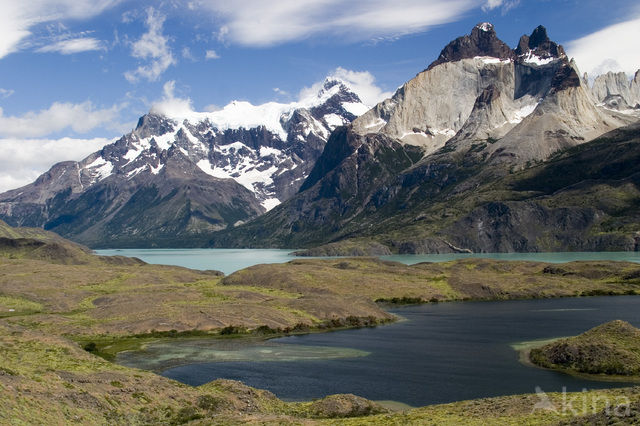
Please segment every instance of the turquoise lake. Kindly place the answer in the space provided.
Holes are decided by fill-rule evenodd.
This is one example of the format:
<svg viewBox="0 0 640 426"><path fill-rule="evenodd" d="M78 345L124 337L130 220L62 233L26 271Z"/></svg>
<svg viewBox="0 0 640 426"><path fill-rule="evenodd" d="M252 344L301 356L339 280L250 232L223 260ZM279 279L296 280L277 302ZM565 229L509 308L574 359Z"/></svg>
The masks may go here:
<svg viewBox="0 0 640 426"><path fill-rule="evenodd" d="M174 265L203 270L218 270L228 274L247 267L263 263L284 263L299 257L291 255L293 249L284 250L272 249L113 249L109 250L95 250L98 255L119 255L139 258L148 263ZM583 260L604 260L627 261L640 263L640 252L570 252L568 253L508 253L448 254L412 255L400 255L382 256L383 259L401 262L407 264L413 264L423 262L440 262L473 257L506 260L525 260L558 263Z"/></svg>

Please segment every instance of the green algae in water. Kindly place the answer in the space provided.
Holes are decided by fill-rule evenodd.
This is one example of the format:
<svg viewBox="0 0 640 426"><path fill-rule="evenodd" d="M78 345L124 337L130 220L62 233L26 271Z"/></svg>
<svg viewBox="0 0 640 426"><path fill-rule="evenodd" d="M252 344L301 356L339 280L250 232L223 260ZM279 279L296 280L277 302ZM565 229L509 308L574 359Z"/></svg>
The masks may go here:
<svg viewBox="0 0 640 426"><path fill-rule="evenodd" d="M193 339L177 340L173 339L169 341L159 341L148 344L142 350L121 352L117 355L116 362L125 366L154 371L161 371L181 365L200 363L231 362L293 362L363 357L369 355L369 352L349 348L282 344L266 341L249 341L210 339Z"/></svg>

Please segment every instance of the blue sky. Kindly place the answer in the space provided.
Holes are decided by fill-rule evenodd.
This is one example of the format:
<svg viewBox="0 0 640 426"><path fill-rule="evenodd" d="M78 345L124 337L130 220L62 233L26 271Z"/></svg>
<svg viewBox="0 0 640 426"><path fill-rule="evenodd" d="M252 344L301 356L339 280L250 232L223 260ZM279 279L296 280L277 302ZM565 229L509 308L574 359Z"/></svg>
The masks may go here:
<svg viewBox="0 0 640 426"><path fill-rule="evenodd" d="M640 6L637 1L560 0L556 1L500 0L370 0L366 1L312 0L155 0L0 0L0 191L25 184L58 160L78 159L131 129L137 119L159 101L189 102L195 110L216 109L238 98L255 104L271 101L290 102L297 99L301 90L335 73L345 76L360 85L372 105L425 68L451 39L468 33L477 22L493 22L500 38L514 47L520 36L542 23L552 39L565 45L570 56L575 56L580 68L593 74L612 69L631 73L640 66Z"/></svg>

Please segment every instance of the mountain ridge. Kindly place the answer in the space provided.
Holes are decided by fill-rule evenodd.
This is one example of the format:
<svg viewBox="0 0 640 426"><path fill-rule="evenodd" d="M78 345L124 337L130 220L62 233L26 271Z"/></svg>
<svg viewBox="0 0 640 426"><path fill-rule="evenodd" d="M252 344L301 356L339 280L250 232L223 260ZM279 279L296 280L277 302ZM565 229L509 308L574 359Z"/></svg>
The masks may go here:
<svg viewBox="0 0 640 426"><path fill-rule="evenodd" d="M562 47L549 39L544 27L537 27L530 36L523 36L511 54L500 57L466 57L479 52L460 41L448 46L464 46L457 60L438 62L401 87L392 98L384 101L343 129L335 132L298 195L282 206L233 231L212 234L209 245L219 247L232 245L243 247L311 247L332 243L332 253L341 242L350 247L373 247L379 251L382 243L390 252L415 253L466 251L536 251L548 249L585 250L634 249L635 231L614 232L595 241L588 235L611 211L568 209L553 210L533 204L513 207L501 203L503 195L494 194L478 203L470 203L477 189L508 179L510 175L546 162L556 154L576 147L616 129L631 126L625 136L636 141L638 113L624 114L596 105L589 87L584 84L575 63L567 58ZM502 224L482 239L470 239L475 226L493 217L504 219ZM479 40L480 31L494 37L479 24L465 40ZM530 220L543 231L526 232L523 228ZM551 232L563 221L564 234ZM398 170L399 158L412 159ZM423 142L405 138L410 131ZM463 96L452 96L461 86ZM626 191L633 200L636 196L634 190ZM627 206L630 221L636 220ZM411 156L416 149L421 155ZM443 220L434 219L440 213Z"/></svg>
<svg viewBox="0 0 640 426"><path fill-rule="evenodd" d="M470 33L449 43L430 66L398 89L392 96L366 111L356 94L338 80L327 79L314 99L292 104L269 103L258 107L238 101L210 114L176 110L174 119L151 113L140 119L138 129L80 163L61 163L35 182L58 191L52 198L37 192L24 195L24 188L0 195L0 219L49 228L93 247L120 246L306 247L362 238L379 249L381 244L391 251L530 251L548 247L588 248L629 247L629 238L582 244L562 240L586 234L609 211L575 210L577 220L567 225L568 233L548 237L557 243L538 243L535 233L518 234L519 242L504 234L509 227L519 228L536 215L542 228L555 226L571 209L548 211L538 205L509 207L510 198L483 199L485 204L472 203L477 189L509 180L511 175L549 161L554 156L620 128L631 126L640 119L640 110L618 102L612 96L633 98L638 82L638 73L624 92L621 78L606 76L590 87L559 44L552 41L543 25L522 36L513 50L499 39L491 23L479 23ZM476 215L481 221L494 214L503 219L497 243L485 238L469 240ZM433 222L436 207L441 209L443 221ZM78 181L70 184L60 177L65 173ZM258 116L264 124L247 130L243 127L255 124ZM464 232L451 228L454 216ZM453 199L462 199L454 209L447 208ZM108 186L116 175L123 184ZM635 141L633 131L624 134Z"/></svg>
<svg viewBox="0 0 640 426"><path fill-rule="evenodd" d="M11 224L46 228L93 247L153 245L157 246L190 245L189 237L243 223L261 214L295 194L323 149L333 128L351 121L366 108L358 96L344 80L329 76L315 95L290 104L271 103L255 106L245 102L233 102L222 110L209 113L177 111L172 115L161 115L154 110L139 119L137 127L131 132L78 162L63 162L55 165L30 185L0 194L0 217Z"/></svg>

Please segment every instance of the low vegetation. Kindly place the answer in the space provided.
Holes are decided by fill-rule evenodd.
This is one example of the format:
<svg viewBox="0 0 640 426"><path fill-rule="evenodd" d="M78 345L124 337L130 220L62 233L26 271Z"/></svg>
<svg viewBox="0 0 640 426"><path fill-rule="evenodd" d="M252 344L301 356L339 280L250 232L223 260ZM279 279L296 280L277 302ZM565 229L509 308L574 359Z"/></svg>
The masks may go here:
<svg viewBox="0 0 640 426"><path fill-rule="evenodd" d="M616 262L573 262L559 265L537 262L514 261L508 262L486 259L468 259L438 263L423 263L410 266L399 263L370 258L349 258L345 259L299 259L283 264L257 265L237 272L221 280L222 286L247 286L268 288L286 292L310 294L321 293L329 297L335 295L345 298L361 297L373 301L396 304L408 304L468 300L496 300L603 295L627 295L640 294L640 265L634 263Z"/></svg>
<svg viewBox="0 0 640 426"><path fill-rule="evenodd" d="M301 333L339 328L372 326L394 319L380 305L462 300L487 300L544 297L580 296L592 294L636 294L640 289L640 266L628 263L576 262L560 266L528 262L502 262L478 259L411 266L369 258L295 260L286 264L255 266L224 277L220 273L165 266L149 265L134 259L96 257L82 247L57 240L38 239L36 235L12 235L0 256L0 424L237 424L459 424L551 424L575 418L576 414L534 409L537 395L505 397L428 407L401 412L390 412L379 405L353 395L336 395L310 402L285 403L268 392L250 388L238 382L219 380L195 388L146 372L110 363L120 351L134 349L162 339L220 338L252 337L262 339L285 333ZM590 415L605 415L603 399L639 398L640 389L591 392L596 403ZM561 395L549 395L553 402L560 402ZM41 256L43 246L52 256Z"/></svg>
<svg viewBox="0 0 640 426"><path fill-rule="evenodd" d="M596 327L578 336L554 341L541 347L531 349L530 358L533 363L543 367L562 370L567 372L582 373L591 375L624 376L640 380L640 330L626 322L617 320Z"/></svg>

